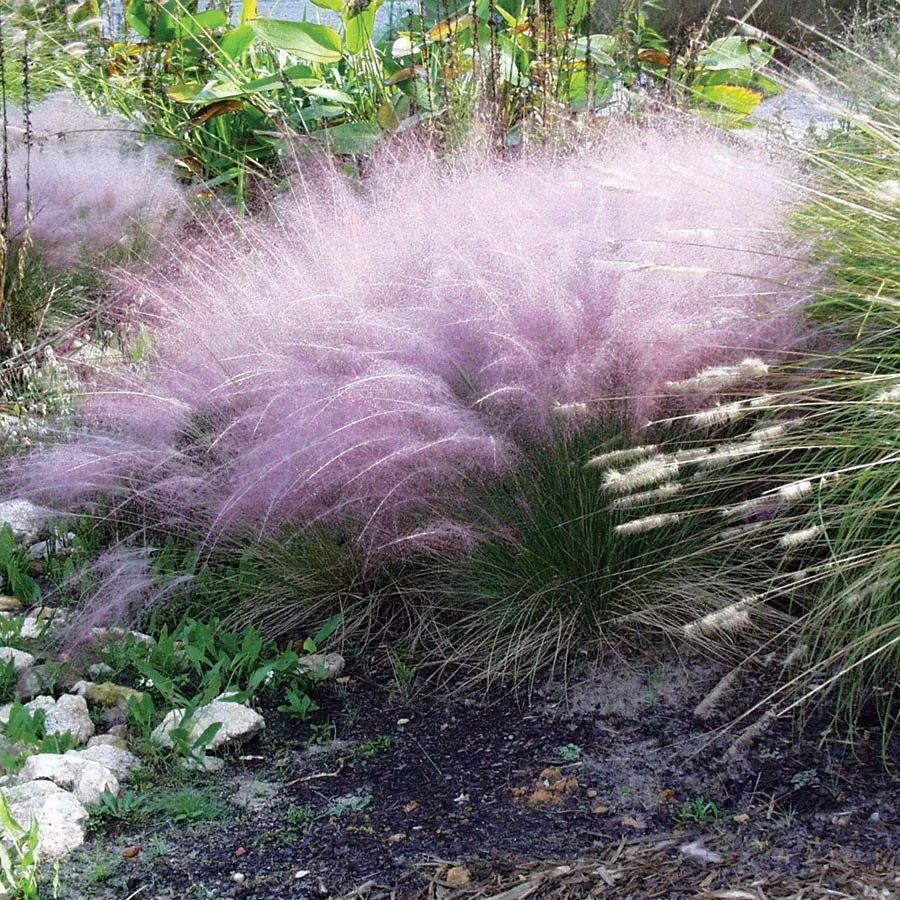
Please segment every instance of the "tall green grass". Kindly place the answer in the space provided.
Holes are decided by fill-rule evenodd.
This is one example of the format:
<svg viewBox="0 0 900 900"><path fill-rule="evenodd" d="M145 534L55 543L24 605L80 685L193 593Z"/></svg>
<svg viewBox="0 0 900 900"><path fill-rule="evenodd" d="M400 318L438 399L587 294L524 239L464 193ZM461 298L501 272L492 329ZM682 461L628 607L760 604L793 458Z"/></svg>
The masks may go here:
<svg viewBox="0 0 900 900"><path fill-rule="evenodd" d="M735 407L732 418L741 420L727 439L708 446L718 462L702 461L686 497L697 505L690 514L697 533L707 532L708 544L695 562L698 571L718 570L723 585L737 574L756 573L753 594L687 626L688 633L714 639L717 632L747 628L760 613L774 608L791 618L772 639L784 644L791 661L804 660L768 700L773 714L823 706L832 712L834 728L853 733L877 725L885 742L895 733L900 695L900 254L900 23L884 17L845 45L830 41L826 52L806 55L806 65L824 92L818 97L846 123L807 154L812 194L798 226L814 240L826 287L807 309L820 349L770 371L766 392L754 404ZM726 503L696 503L716 492L725 492Z"/></svg>

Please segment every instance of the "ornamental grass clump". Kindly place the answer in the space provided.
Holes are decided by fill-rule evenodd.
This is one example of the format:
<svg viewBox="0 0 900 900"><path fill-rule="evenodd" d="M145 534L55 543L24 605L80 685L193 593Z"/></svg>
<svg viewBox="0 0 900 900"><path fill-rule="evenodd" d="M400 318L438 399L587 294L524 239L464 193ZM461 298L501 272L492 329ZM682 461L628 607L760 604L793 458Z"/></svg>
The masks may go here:
<svg viewBox="0 0 900 900"><path fill-rule="evenodd" d="M758 597L736 622L742 628L763 610L777 610L787 617L745 664L780 649L787 677L766 702L744 713L762 723L811 703L825 703L837 725L856 734L878 723L886 745L896 728L900 681L900 265L900 204L895 187L900 183L900 68L896 47L900 23L882 19L874 36L826 57L811 55L810 62L837 94L854 99L845 109L830 101L847 124L827 142L807 154L819 187L799 217L804 232L816 241L815 256L829 269L824 288L807 308L814 323L832 336L834 352L802 354L790 364L770 367L758 388L737 407L731 401L695 415L695 423L714 427L689 486L668 509L692 520L698 537L708 527L708 549L695 555L695 572L717 571L722 584L755 571ZM709 616L682 625L686 636L710 641ZM723 440L714 428L739 420ZM760 730L754 724L746 730L750 738Z"/></svg>
<svg viewBox="0 0 900 900"><path fill-rule="evenodd" d="M120 118L96 114L60 92L38 102L30 108L9 104L3 124L8 182L3 191L9 217L3 234L12 245L29 242L45 262L55 267L69 266L87 259L96 264L96 255L116 248L131 250L139 240L159 239L166 225L179 217L183 204L181 192L164 159L164 149L141 140L140 126Z"/></svg>
<svg viewBox="0 0 900 900"><path fill-rule="evenodd" d="M469 555L504 524L471 514L475 485L503 482L527 452L614 421L631 428L659 410L665 384L708 366L745 366L749 348L777 351L791 340L810 277L789 225L799 177L790 165L705 130L636 129L568 157L540 153L515 160L475 157L442 164L423 152L376 160L360 182L326 168L296 179L289 193L256 222L217 224L204 240L155 273L130 279L154 347L149 365L110 374L90 389L82 430L20 462L10 475L17 491L67 510L103 503L153 525L216 543L243 533L267 539L294 529L330 534L365 568L393 560ZM642 485L662 489L678 473L671 467Z"/></svg>

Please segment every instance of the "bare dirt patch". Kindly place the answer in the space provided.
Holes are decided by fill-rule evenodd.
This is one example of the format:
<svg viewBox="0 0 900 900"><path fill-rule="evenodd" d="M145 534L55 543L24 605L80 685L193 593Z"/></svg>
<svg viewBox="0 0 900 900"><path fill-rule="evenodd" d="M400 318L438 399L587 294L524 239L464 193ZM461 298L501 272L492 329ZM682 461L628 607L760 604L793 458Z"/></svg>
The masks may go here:
<svg viewBox="0 0 900 900"><path fill-rule="evenodd" d="M813 727L801 741L790 723L779 723L741 759L724 756L729 740L715 740L716 719L699 723L692 710L722 674L701 661L673 661L598 668L565 692L551 687L527 703L512 696L489 703L474 699L405 698L379 678L356 676L333 689L313 723L299 723L266 709L267 731L240 751L221 774L193 784L199 796L214 791L229 811L211 821L104 826L64 867L64 898L119 898L134 895L151 898L286 898L365 897L428 898L635 897L761 898L898 896L897 780L884 765L876 742L854 748L837 742L819 744ZM765 687L747 680L720 718ZM888 749L887 762L899 760L896 746ZM126 860L122 850L136 847L141 851Z"/></svg>

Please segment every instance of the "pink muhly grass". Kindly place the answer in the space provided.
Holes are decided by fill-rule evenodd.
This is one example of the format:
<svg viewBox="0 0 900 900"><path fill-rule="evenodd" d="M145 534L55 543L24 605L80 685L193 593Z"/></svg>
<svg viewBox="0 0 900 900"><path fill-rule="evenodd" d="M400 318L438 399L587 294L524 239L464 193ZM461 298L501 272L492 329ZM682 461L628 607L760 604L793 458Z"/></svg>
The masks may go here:
<svg viewBox="0 0 900 900"><path fill-rule="evenodd" d="M731 363L789 342L809 278L805 266L791 257L792 167L709 134L643 131L567 157L540 155L509 162L479 158L444 166L427 155L380 161L360 185L331 172L299 180L266 220L244 226L227 241L212 238L186 255L176 275L137 276L147 322L154 331L154 360L148 370L108 376L90 390L83 433L25 458L11 473L18 491L71 509L105 496L117 503L138 502L155 521L193 523L214 537L248 528L270 534L283 526L331 526L356 543L362 555L471 542L471 533L453 520L472 480L491 479L509 470L523 445L551 439L554 428L585 427L621 412L624 396L632 423L655 411L667 381L683 379L706 365ZM571 404L580 411L570 424L553 412Z"/></svg>
<svg viewBox="0 0 900 900"><path fill-rule="evenodd" d="M29 175L23 111L11 106L5 126L9 144L10 238L15 241L28 233L41 256L53 266L71 265L88 254L106 251L138 235L159 236L163 224L177 217L184 203L174 178L166 173L161 146L140 143L139 127L118 117L97 115L61 93L38 102L31 110L32 141ZM31 224L26 223L29 182L31 194Z"/></svg>

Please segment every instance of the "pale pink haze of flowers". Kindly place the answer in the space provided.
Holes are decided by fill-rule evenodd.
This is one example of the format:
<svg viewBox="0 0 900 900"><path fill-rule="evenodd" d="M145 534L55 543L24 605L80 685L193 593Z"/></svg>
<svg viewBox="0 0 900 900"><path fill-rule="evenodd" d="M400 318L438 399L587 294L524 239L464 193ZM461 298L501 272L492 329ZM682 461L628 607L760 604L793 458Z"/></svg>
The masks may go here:
<svg viewBox="0 0 900 900"><path fill-rule="evenodd" d="M638 425L657 410L667 382L689 377L705 366L729 364L791 343L797 306L809 292L808 265L796 260L789 220L799 176L788 164L704 131L628 130L598 146L565 156L538 154L506 162L475 155L445 166L423 152L378 158L360 184L328 170L300 177L268 217L177 252L179 264L135 279L154 338L154 360L148 368L100 380L87 401L84 432L25 459L11 474L16 492L69 510L101 497L117 502L138 501L156 524L194 527L215 538L246 528L272 534L281 526L327 525L340 531L365 559L466 538L452 516L472 479L491 479L510 469L523 444L546 440L554 429L582 427L628 405L629 419ZM554 415L561 405L578 415Z"/></svg>

